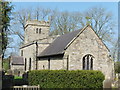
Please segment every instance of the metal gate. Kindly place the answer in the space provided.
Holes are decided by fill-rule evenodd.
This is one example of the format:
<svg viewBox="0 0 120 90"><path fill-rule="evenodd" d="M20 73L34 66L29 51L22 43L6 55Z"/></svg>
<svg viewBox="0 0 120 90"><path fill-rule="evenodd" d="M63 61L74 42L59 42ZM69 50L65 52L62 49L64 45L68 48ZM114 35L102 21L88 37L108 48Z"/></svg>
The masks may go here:
<svg viewBox="0 0 120 90"><path fill-rule="evenodd" d="M24 85L22 86L13 86L13 89L11 90L40 90L39 84L38 86L30 86Z"/></svg>

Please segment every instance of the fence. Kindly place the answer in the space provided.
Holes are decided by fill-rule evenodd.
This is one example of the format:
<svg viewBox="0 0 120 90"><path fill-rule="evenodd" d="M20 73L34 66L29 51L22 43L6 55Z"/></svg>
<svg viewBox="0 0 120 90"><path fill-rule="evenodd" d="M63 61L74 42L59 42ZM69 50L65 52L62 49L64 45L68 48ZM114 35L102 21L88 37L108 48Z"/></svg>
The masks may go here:
<svg viewBox="0 0 120 90"><path fill-rule="evenodd" d="M12 90L40 90L39 84L38 86L30 86L24 85L26 86L14 86Z"/></svg>

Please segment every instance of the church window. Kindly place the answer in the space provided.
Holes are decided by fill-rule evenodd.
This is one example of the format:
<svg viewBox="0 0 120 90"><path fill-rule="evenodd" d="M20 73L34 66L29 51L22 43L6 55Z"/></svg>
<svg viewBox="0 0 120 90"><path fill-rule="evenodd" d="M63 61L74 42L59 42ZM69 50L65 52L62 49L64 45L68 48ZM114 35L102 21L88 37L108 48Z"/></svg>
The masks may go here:
<svg viewBox="0 0 120 90"><path fill-rule="evenodd" d="M21 56L23 56L23 50L21 50Z"/></svg>
<svg viewBox="0 0 120 90"><path fill-rule="evenodd" d="M41 34L41 27L39 30L39 34Z"/></svg>
<svg viewBox="0 0 120 90"><path fill-rule="evenodd" d="M36 28L36 33L38 33L38 28Z"/></svg>
<svg viewBox="0 0 120 90"><path fill-rule="evenodd" d="M25 60L25 70L26 72L27 61L26 57Z"/></svg>
<svg viewBox="0 0 120 90"><path fill-rule="evenodd" d="M83 58L83 70L93 70L93 56L89 54L87 56L86 54Z"/></svg>
<svg viewBox="0 0 120 90"><path fill-rule="evenodd" d="M48 68L50 71L50 57L48 60Z"/></svg>
<svg viewBox="0 0 120 90"><path fill-rule="evenodd" d="M31 57L29 60L29 70L31 70Z"/></svg>
<svg viewBox="0 0 120 90"><path fill-rule="evenodd" d="M43 69L45 69L45 66L43 64Z"/></svg>

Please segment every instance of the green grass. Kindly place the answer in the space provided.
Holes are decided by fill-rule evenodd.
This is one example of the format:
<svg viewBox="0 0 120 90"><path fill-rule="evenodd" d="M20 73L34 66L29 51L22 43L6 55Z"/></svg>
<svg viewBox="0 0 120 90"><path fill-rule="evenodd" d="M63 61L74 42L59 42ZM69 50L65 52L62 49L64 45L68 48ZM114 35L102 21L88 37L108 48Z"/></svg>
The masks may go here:
<svg viewBox="0 0 120 90"><path fill-rule="evenodd" d="M14 79L23 79L22 76L14 76Z"/></svg>
<svg viewBox="0 0 120 90"><path fill-rule="evenodd" d="M26 80L24 80L24 78L20 76L14 76L14 81L13 79L14 83L14 86L19 86L24 85L28 85L28 81Z"/></svg>

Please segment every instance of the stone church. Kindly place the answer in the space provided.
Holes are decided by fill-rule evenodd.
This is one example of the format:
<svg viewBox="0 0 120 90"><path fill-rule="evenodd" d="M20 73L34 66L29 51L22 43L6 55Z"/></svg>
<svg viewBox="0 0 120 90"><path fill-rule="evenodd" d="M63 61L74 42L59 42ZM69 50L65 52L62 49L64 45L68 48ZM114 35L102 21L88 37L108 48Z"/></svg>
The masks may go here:
<svg viewBox="0 0 120 90"><path fill-rule="evenodd" d="M24 44L21 46L20 51L21 56L23 56L24 60L24 69L25 71L34 70L48 69L53 70L62 70L60 69L69 70L98 70L102 71L105 76L105 78L113 78L114 64L109 54L110 51L98 36L90 25L87 25L81 29L59 36L49 36L49 30L50 26L49 22L44 21L30 20L26 22L25 31L25 37Z"/></svg>

